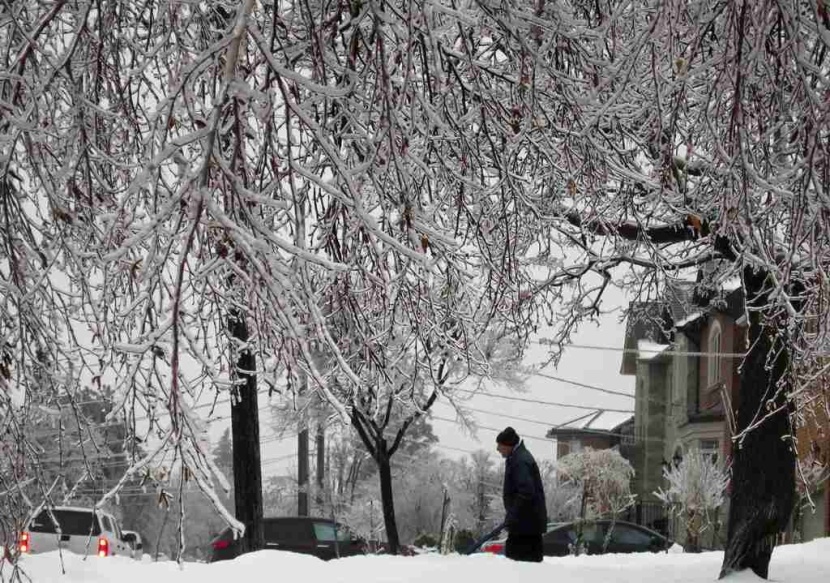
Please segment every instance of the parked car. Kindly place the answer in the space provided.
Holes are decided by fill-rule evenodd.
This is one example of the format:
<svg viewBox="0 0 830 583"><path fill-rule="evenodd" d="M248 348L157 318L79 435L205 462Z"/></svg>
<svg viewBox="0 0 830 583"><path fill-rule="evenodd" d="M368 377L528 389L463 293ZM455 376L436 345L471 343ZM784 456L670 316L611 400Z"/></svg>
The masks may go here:
<svg viewBox="0 0 830 583"><path fill-rule="evenodd" d="M123 530L122 533L122 540L129 545L131 557L137 560L141 560L143 556L143 543L140 534L134 531Z"/></svg>
<svg viewBox="0 0 830 583"><path fill-rule="evenodd" d="M607 547L604 550L605 538L613 522L609 520L599 520L583 524L583 541L587 554L651 552L666 551L674 543L657 532L633 523L622 521L614 521ZM543 537L544 556L568 556L577 539L577 526L574 522L549 524L547 533ZM507 535L503 534L481 545L480 552L503 554Z"/></svg>
<svg viewBox="0 0 830 583"><path fill-rule="evenodd" d="M478 540L477 546L473 546L466 554L472 554L478 552L482 552L503 555L504 553L507 536L507 532L504 528L503 523L494 530L484 537L484 541ZM546 525L548 531L566 523L556 522L551 522Z"/></svg>
<svg viewBox="0 0 830 583"><path fill-rule="evenodd" d="M40 508L27 523L19 536L18 550L21 554L34 553L42 553L60 549L82 555L95 555L102 557L121 555L131 556L129 544L123 540L118 521L110 514L99 509L70 507Z"/></svg>
<svg viewBox="0 0 830 583"><path fill-rule="evenodd" d="M265 549L287 551L313 555L325 560L364 554L369 551L365 540L353 534L348 527L325 518L299 517L274 517L262 519L265 543ZM211 541L211 562L232 559L241 554L241 541L234 538L232 530L227 527Z"/></svg>

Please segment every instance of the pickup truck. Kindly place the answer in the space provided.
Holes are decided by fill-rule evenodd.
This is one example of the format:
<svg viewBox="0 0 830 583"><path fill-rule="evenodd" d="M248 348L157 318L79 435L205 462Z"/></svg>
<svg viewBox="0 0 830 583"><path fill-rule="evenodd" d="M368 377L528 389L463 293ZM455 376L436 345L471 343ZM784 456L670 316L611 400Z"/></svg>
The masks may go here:
<svg viewBox="0 0 830 583"><path fill-rule="evenodd" d="M129 557L134 554L128 536L126 540L115 517L100 509L61 506L52 508L44 507L36 512L19 535L18 550L19 554L40 553L61 550L83 555L94 555L100 558L119 555Z"/></svg>

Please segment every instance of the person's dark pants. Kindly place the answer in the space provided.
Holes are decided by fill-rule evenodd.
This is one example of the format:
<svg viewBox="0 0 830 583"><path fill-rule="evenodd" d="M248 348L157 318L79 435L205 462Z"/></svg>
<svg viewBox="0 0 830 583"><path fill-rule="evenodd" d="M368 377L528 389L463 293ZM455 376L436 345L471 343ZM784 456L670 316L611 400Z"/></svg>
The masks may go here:
<svg viewBox="0 0 830 583"><path fill-rule="evenodd" d="M542 562L543 558L543 540L541 534L508 534L505 546L505 556L510 559L518 561L533 562Z"/></svg>

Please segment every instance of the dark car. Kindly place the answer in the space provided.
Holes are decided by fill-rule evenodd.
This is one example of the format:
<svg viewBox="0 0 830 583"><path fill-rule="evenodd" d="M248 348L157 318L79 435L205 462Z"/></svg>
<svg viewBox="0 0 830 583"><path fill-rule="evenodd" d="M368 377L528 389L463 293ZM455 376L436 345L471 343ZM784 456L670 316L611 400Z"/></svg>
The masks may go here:
<svg viewBox="0 0 830 583"><path fill-rule="evenodd" d="M583 524L583 543L587 554L653 552L665 551L674 543L662 535L645 527L632 523L621 521L599 520ZM559 524L549 525L549 529L543 538L544 555L555 557L569 555L577 539L577 525L571 522ZM481 547L481 552L504 554L504 537L485 542ZM608 530L611 529L611 535L606 548L605 543Z"/></svg>
<svg viewBox="0 0 830 583"><path fill-rule="evenodd" d="M354 535L348 527L328 519L304 517L263 518L263 527L265 543L265 549L286 551L313 555L321 559L326 560L363 554L368 551L366 542L361 538ZM232 530L228 527L211 541L211 562L233 559L241 554L241 541L234 539Z"/></svg>

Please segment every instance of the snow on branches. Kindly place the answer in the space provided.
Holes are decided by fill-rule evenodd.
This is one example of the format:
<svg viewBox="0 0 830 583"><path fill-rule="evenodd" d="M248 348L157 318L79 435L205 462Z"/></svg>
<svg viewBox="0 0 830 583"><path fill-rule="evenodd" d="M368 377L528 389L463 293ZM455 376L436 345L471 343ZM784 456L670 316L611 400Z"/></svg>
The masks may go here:
<svg viewBox="0 0 830 583"><path fill-rule="evenodd" d="M0 93L0 397L16 391L50 402L82 385L111 384L117 397L112 416L139 411L136 431L177 451L208 490L217 483L201 442L203 429L191 407L205 392L224 393L240 385L239 353L256 354L256 378L283 395L303 387L319 393L342 422L358 422L376 443L391 438L390 449L431 404L468 376L485 376L521 358L528 338L541 322L556 326L551 345L558 354L578 322L599 313L606 288L615 279L650 300L669 279L691 279L705 263L707 285L740 276L755 324L784 342L795 382L775 385L788 399L807 389L828 347L830 232L826 14L803 3L637 0L625 3L371 0L177 3L143 3L29 0L0 6L0 53L7 55ZM245 324L246 338L233 337L229 319ZM779 399L759 411L759 421L782 405ZM2 403L14 419L20 399Z"/></svg>
<svg viewBox="0 0 830 583"><path fill-rule="evenodd" d="M633 504L635 497L631 492L630 485L635 472L628 460L622 457L617 450L584 448L584 450L566 455L558 462L557 469L561 478L580 487L582 499L580 515L581 519L596 519L606 517L615 517Z"/></svg>
<svg viewBox="0 0 830 583"><path fill-rule="evenodd" d="M704 454L697 448L688 451L679 463L663 468L663 475L668 483L668 490L660 489L654 493L678 518L686 529L686 549L700 551L700 535L718 521L714 515L724 502L726 489L729 479L727 471L721 467L713 457Z"/></svg>

